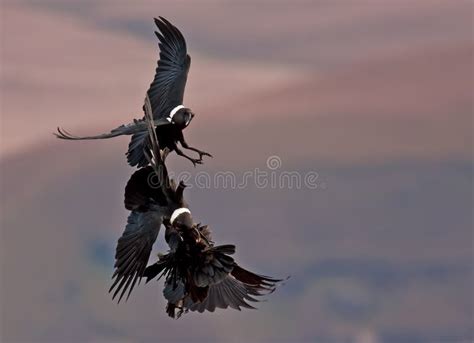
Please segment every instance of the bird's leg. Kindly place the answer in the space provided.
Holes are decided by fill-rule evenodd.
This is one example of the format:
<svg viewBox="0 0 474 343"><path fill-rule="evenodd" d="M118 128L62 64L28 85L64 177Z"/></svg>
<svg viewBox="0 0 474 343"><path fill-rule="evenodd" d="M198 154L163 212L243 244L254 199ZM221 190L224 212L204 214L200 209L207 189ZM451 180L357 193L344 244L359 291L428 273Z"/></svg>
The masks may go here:
<svg viewBox="0 0 474 343"><path fill-rule="evenodd" d="M183 153L184 152L177 147L174 148L176 149L174 149L178 155L184 157L192 162L195 167L196 165L197 164L202 164L202 159L194 159L190 157Z"/></svg>
<svg viewBox="0 0 474 343"><path fill-rule="evenodd" d="M183 148L193 151L197 152L199 154L199 158L201 161L203 156L213 157L212 155L206 152L200 150L196 148L189 146L187 142L185 141L184 137L181 137L179 141Z"/></svg>

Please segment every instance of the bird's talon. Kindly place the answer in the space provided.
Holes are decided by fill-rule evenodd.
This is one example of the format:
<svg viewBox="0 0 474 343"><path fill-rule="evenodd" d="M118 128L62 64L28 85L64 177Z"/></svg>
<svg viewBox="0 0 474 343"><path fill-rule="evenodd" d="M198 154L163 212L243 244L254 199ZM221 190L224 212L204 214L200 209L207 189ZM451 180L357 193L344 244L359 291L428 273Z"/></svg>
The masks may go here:
<svg viewBox="0 0 474 343"><path fill-rule="evenodd" d="M212 158L213 157L210 153L204 152L199 152L200 159L202 160L203 156L207 156Z"/></svg>
<svg viewBox="0 0 474 343"><path fill-rule="evenodd" d="M203 163L202 159L192 159L191 161L193 164L195 168L197 164L201 164Z"/></svg>

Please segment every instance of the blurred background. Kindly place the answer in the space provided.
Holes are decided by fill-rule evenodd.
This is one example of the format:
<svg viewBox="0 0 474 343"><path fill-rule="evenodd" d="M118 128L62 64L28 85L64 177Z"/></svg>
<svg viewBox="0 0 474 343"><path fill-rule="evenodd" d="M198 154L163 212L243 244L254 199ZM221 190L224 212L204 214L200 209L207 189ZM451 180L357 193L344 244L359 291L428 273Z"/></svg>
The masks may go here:
<svg viewBox="0 0 474 343"><path fill-rule="evenodd" d="M469 342L473 339L472 182L473 1L379 1L371 0L230 2L143 1L3 0L1 6L1 264L1 342L267 342ZM123 189L133 170L125 161L128 137L88 142L59 141L51 133L60 125L77 134L100 133L142 116L141 108L146 91L154 75L158 53L152 18L163 15L183 31L193 60L184 101L197 115L186 134L188 142L215 155L195 170L189 162L174 155L168 159L172 171L204 172L266 170L268 156L278 156L282 162L279 171L318 172L318 188L260 188L253 184L239 190L193 187L186 192L195 218L212 226L216 242L237 244L236 258L245 266L260 273L291 278L254 311L221 310L203 315L189 313L176 322L166 317L161 281L138 287L128 302L116 305L107 292L112 272L115 243L123 231L128 213L123 206ZM151 259L166 249L161 232Z"/></svg>

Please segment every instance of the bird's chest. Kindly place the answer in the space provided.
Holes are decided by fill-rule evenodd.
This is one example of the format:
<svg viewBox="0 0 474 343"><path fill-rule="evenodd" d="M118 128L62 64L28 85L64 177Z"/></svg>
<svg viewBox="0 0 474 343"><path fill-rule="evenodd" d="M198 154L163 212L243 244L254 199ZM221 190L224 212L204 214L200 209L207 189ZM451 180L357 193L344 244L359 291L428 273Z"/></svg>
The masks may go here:
<svg viewBox="0 0 474 343"><path fill-rule="evenodd" d="M173 126L175 125L165 125L167 126L158 127L156 128L156 132L159 144L161 149L167 148L172 149L174 148L176 144L179 140L181 131L178 129Z"/></svg>

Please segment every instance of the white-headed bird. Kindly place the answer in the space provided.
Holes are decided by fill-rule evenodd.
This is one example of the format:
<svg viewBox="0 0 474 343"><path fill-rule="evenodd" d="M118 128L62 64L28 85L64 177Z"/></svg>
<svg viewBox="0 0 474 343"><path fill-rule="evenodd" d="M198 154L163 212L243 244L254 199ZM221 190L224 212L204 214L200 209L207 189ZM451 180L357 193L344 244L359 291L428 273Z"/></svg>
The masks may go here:
<svg viewBox="0 0 474 343"><path fill-rule="evenodd" d="M190 146L184 138L183 131L190 123L195 115L190 108L183 105L184 92L191 62L191 58L187 52L186 42L181 32L162 16L155 20L158 29L155 33L159 40L160 56L154 79L147 92L147 96L150 100L153 117L153 121L160 148L175 152L191 161L194 165L202 163L202 156L212 157L210 154ZM140 119L134 119L132 123L120 126L107 133L90 136L75 136L58 127L56 137L67 140L80 140L105 139L125 135L132 135L128 150L126 154L128 163L132 166L143 167L148 164L145 153L149 147L149 135L145 118ZM178 143L184 148L198 153L199 158L193 158L187 155L178 147Z"/></svg>

